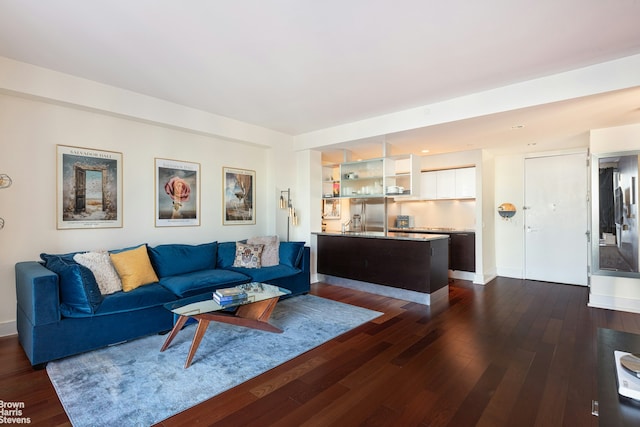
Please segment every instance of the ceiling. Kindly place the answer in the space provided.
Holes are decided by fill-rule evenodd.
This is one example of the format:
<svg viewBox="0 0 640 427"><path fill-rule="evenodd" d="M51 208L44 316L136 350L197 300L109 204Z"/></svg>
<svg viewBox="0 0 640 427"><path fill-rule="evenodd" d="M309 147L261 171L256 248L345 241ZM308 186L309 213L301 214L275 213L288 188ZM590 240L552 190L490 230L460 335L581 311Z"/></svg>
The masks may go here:
<svg viewBox="0 0 640 427"><path fill-rule="evenodd" d="M640 0L562 0L486 0L478 3L466 0L348 0L270 0L209 1L205 0L60 0L45 2L38 0L0 0L0 56L85 78L293 135L300 134L417 107L633 55L640 54ZM588 129L640 122L640 91L638 88L383 136L395 150L410 152L429 148L432 153L504 145L545 146L586 133ZM327 148L328 153L336 148L381 146L376 139Z"/></svg>

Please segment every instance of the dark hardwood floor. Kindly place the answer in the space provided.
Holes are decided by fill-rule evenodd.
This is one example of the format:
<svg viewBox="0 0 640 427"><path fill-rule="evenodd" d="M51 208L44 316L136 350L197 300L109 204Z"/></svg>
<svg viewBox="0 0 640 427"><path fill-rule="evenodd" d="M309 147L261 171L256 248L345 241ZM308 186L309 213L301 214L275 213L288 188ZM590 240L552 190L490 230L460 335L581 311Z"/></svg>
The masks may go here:
<svg viewBox="0 0 640 427"><path fill-rule="evenodd" d="M640 315L586 307L588 288L504 278L499 278L484 286L456 280L450 287L449 300L430 307L324 284L313 284L312 294L380 311L382 316L254 379L160 423L164 427L201 425L230 426L474 426L597 426L599 420L591 414L591 401L597 399L596 368L596 333L598 326L640 334ZM70 425L45 371L33 371L15 337L0 338L0 400L25 402L24 414L37 426Z"/></svg>

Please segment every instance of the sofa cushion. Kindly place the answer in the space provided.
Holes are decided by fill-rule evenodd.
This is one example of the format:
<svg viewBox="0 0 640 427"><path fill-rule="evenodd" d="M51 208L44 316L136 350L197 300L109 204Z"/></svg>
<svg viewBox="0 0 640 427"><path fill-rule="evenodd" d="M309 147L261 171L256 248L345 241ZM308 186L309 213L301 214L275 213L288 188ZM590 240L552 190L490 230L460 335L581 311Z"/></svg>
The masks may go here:
<svg viewBox="0 0 640 427"><path fill-rule="evenodd" d="M279 264L279 240L278 236L262 236L258 237L254 237L247 239L247 243L253 245L264 245L264 247L261 256L261 266L266 267L275 266Z"/></svg>
<svg viewBox="0 0 640 427"><path fill-rule="evenodd" d="M100 307L96 310L95 315L104 315L130 311L135 310L141 310L162 305L168 302L175 301L177 298L173 293L157 283L153 283L148 285L139 287L128 292L118 292L105 297Z"/></svg>
<svg viewBox="0 0 640 427"><path fill-rule="evenodd" d="M152 264L158 276L163 277L173 276L196 271L214 269L216 265L217 242L196 245L176 244L170 244L160 245L149 249L149 256Z"/></svg>
<svg viewBox="0 0 640 427"><path fill-rule="evenodd" d="M102 295L108 295L122 290L122 283L112 263L108 252L104 251L94 252L79 253L74 255L73 260L78 263L88 268L93 274Z"/></svg>
<svg viewBox="0 0 640 427"><path fill-rule="evenodd" d="M302 271L299 269L281 264L276 266L264 267L258 269L250 268L245 268L231 267L231 270L238 272L250 277L251 281L268 283L272 280L292 276Z"/></svg>
<svg viewBox="0 0 640 427"><path fill-rule="evenodd" d="M140 286L152 283L157 282L158 278L151 264L147 251L147 246L143 244L134 249L124 251L110 254L111 260L122 282L123 291L128 292Z"/></svg>
<svg viewBox="0 0 640 427"><path fill-rule="evenodd" d="M232 266L234 262L235 258L236 246L236 242L224 242L218 243L217 250L217 259L216 268L228 268Z"/></svg>
<svg viewBox="0 0 640 427"><path fill-rule="evenodd" d="M148 247L148 244L144 243L145 244L140 244L133 246L122 248L116 249L112 249L108 251L110 254L114 254L123 252L139 248L140 246L144 245Z"/></svg>
<svg viewBox="0 0 640 427"><path fill-rule="evenodd" d="M257 268L261 268L261 257L264 246L263 244L256 245L252 245L245 243L240 242L236 242L236 249L234 262L232 267Z"/></svg>
<svg viewBox="0 0 640 427"><path fill-rule="evenodd" d="M299 266L301 260L304 252L304 248L305 242L281 242L279 248L280 264L295 268Z"/></svg>
<svg viewBox="0 0 640 427"><path fill-rule="evenodd" d="M94 277L89 269L73 261L73 254L56 255L46 254L41 254L40 257L45 263L45 267L59 275L60 307L61 313L65 316L70 317L76 314L93 314L102 301L102 296Z"/></svg>
<svg viewBox="0 0 640 427"><path fill-rule="evenodd" d="M212 289L220 285L224 285L230 287L250 281L249 277L239 272L222 269L213 269L211 270L202 270L177 276L166 277L160 278L160 284L178 296L187 296L192 295Z"/></svg>

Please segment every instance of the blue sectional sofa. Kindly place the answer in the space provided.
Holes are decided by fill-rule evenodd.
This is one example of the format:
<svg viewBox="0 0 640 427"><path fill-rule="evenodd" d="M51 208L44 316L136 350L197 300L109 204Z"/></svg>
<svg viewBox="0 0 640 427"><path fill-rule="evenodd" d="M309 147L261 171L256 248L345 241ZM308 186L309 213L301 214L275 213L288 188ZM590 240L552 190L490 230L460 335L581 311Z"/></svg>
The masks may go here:
<svg viewBox="0 0 640 427"><path fill-rule="evenodd" d="M92 271L74 261L74 253L58 255L42 254L43 262L29 261L16 263L17 325L20 342L33 366L42 367L49 361L148 335L168 331L173 327L173 314L162 305L183 297L211 292L216 289L256 281L280 286L291 291L291 296L307 293L310 288L310 249L301 242L279 242L279 264L259 268L233 267L236 256L236 242L213 242L200 245L167 244L154 247L144 246L157 280L127 291L119 291L106 295L101 294ZM109 252L120 253L131 248Z"/></svg>

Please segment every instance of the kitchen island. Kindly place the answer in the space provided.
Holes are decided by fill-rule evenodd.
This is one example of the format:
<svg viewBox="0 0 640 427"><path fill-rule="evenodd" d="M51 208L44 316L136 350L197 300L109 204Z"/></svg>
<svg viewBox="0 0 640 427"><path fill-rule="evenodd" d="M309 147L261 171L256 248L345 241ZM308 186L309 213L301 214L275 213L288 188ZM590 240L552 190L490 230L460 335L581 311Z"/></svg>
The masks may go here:
<svg viewBox="0 0 640 427"><path fill-rule="evenodd" d="M448 295L449 235L396 232L371 232L355 233L321 232L317 234L317 272L325 275L325 282L425 304L431 304L433 299Z"/></svg>

